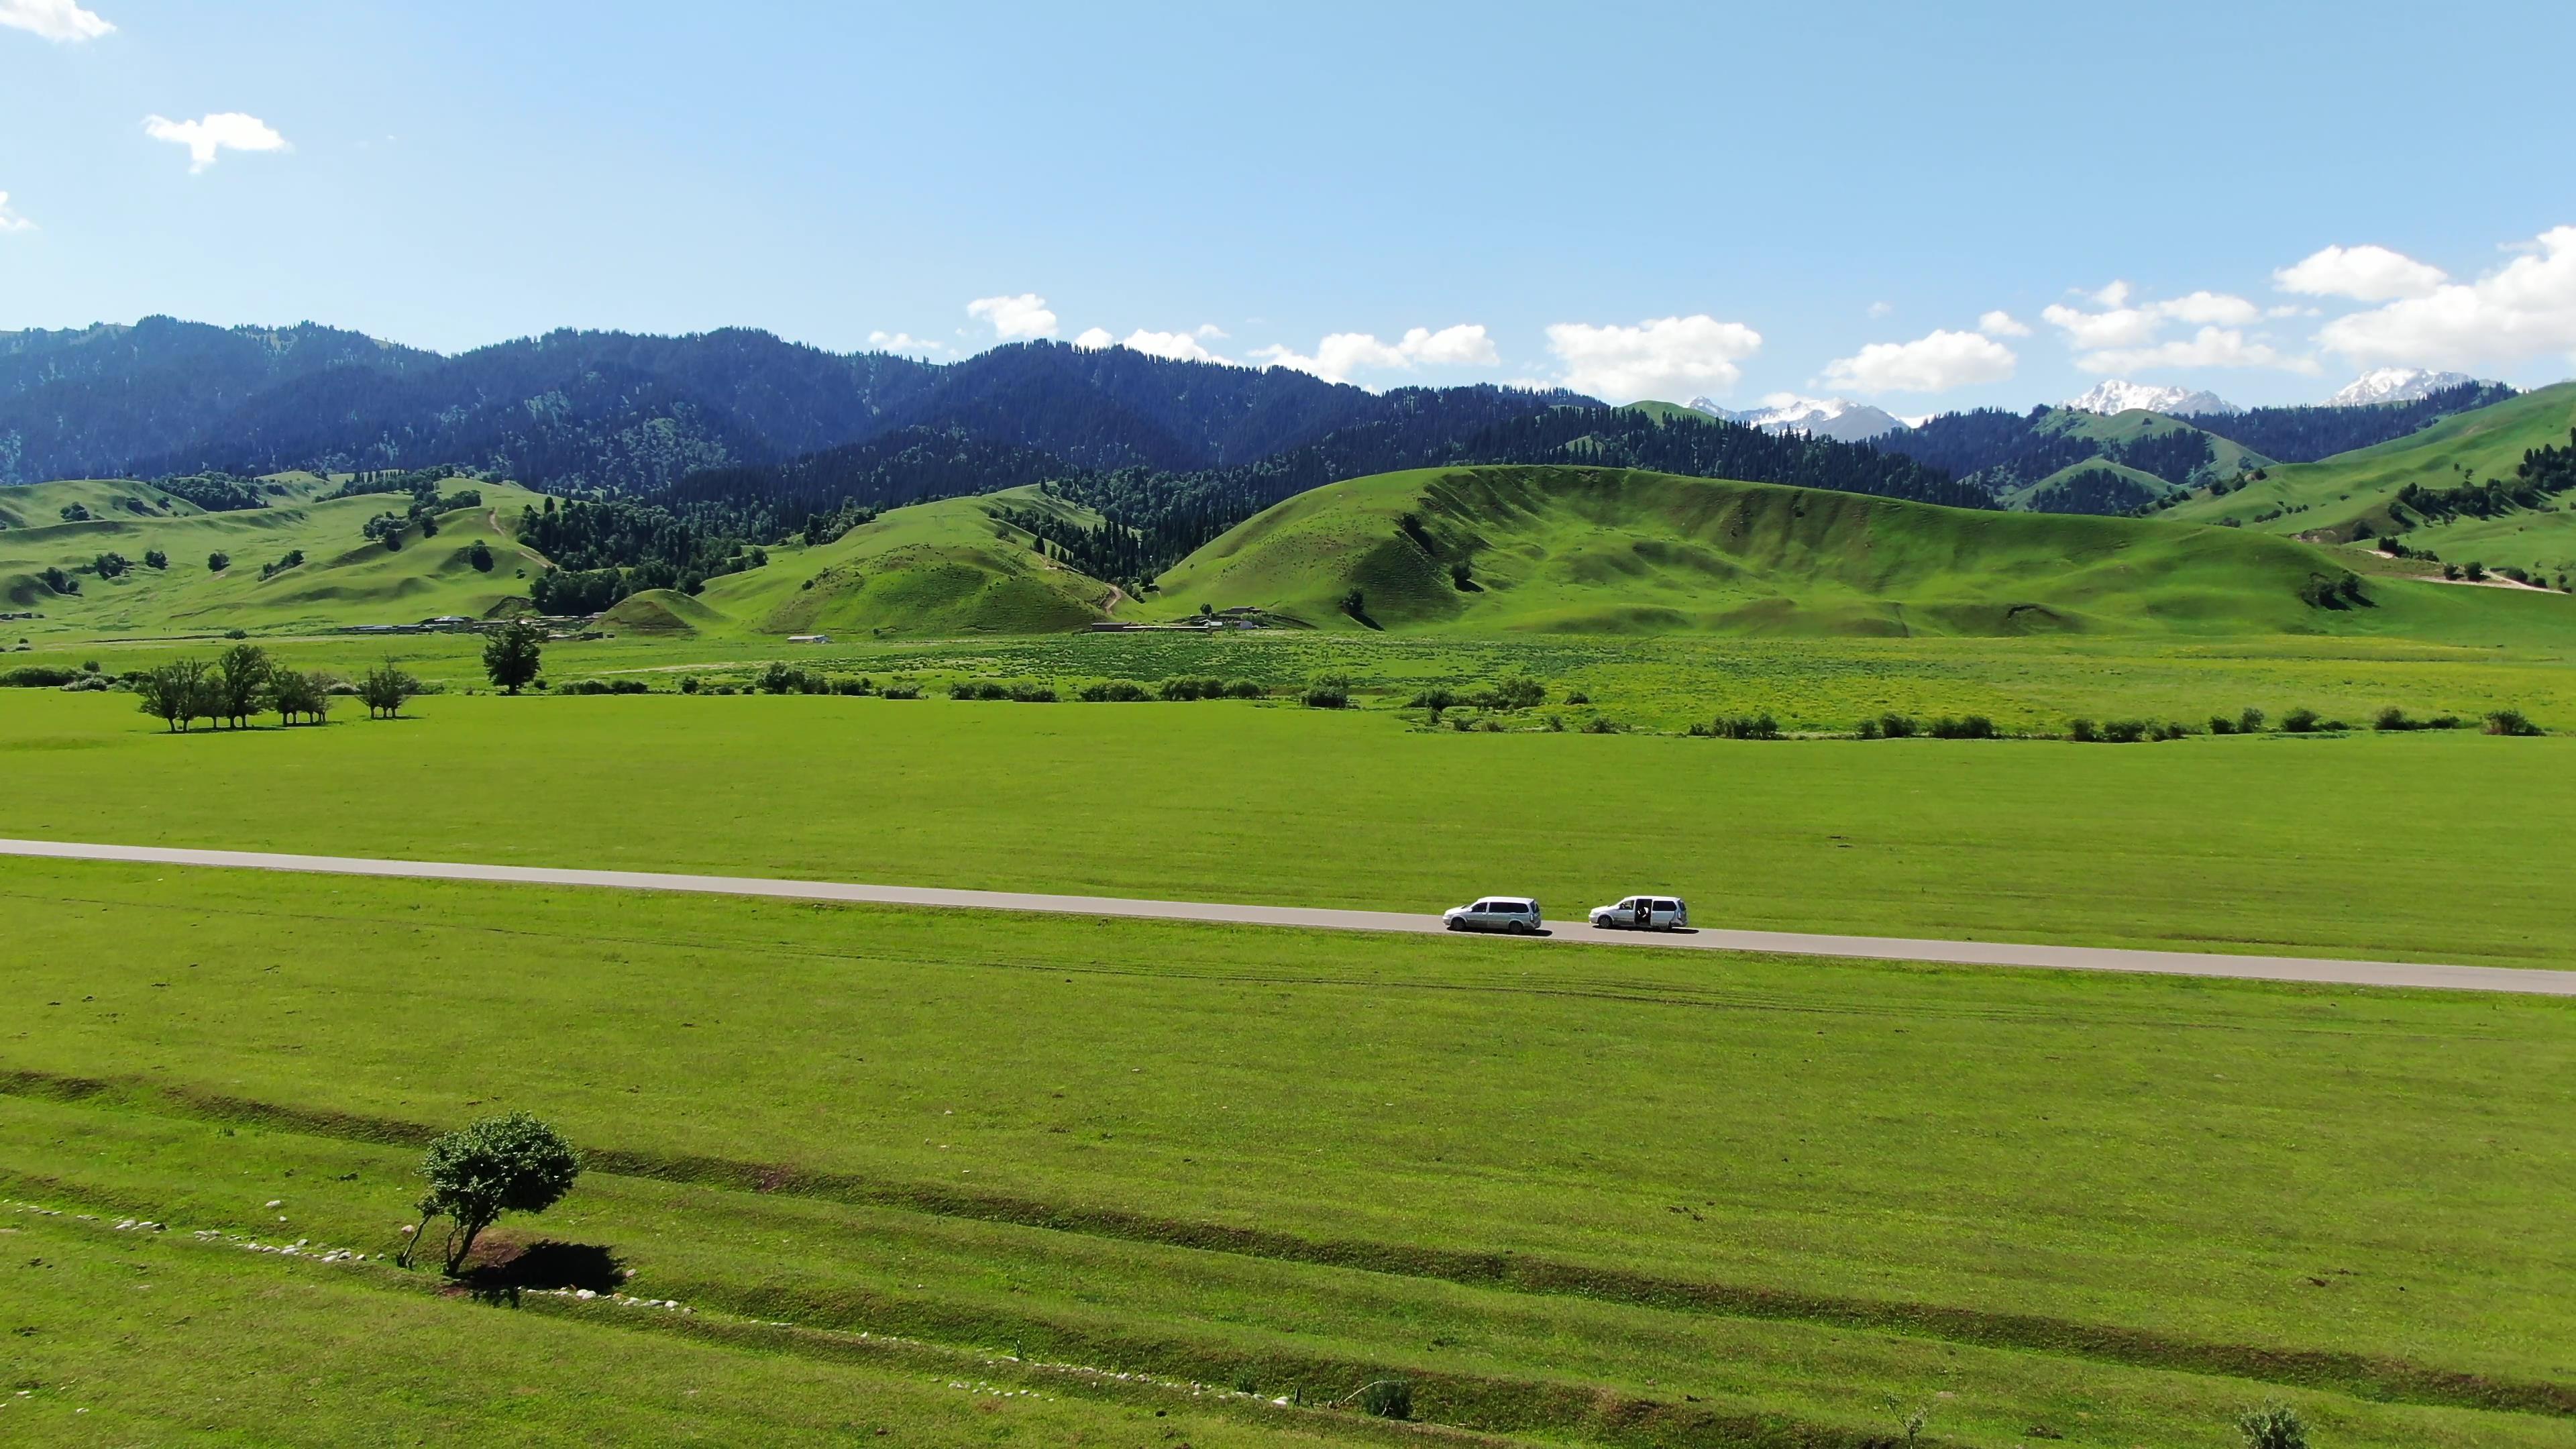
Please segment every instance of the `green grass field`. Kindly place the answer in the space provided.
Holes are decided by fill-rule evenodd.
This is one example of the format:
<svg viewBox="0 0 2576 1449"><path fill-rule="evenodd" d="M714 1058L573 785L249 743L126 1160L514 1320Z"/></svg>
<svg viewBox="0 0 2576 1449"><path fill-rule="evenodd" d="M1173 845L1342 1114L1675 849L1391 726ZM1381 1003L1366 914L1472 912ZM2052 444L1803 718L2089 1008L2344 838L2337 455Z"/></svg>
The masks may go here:
<svg viewBox="0 0 2576 1449"><path fill-rule="evenodd" d="M282 1412L324 1439L350 1409L298 1401L380 1393L419 1432L559 1433L601 1395L606 1435L650 1439L880 1425L944 1442L980 1423L965 1377L1043 1392L999 1407L1027 1436L1242 1442L1280 1426L1339 1433L1353 1420L1037 1371L1065 1364L1318 1402L1392 1373L1430 1422L1563 1443L1864 1445L1926 1406L1933 1443L2224 1446L2239 1408L2284 1396L2334 1445L2566 1445L2576 1428L2561 1214L2572 1019L2563 1001L1626 952L1054 918L962 921L945 913L12 861L0 865L16 949L0 1051L0 1194L103 1222L0 1214L12 1237L12 1371L37 1392L9 1408L68 1441L81 1405L145 1439ZM555 1213L504 1228L632 1269L631 1294L688 1303L700 1317L531 1297L512 1310L424 1294L426 1275L247 1254L199 1231L381 1254L400 1240L419 1135L503 1104L537 1109L593 1153L593 1172ZM477 1367L484 1397L401 1386L432 1344ZM399 1353L364 1354L358 1322L404 1324ZM170 1225L156 1241L105 1226L135 1216Z"/></svg>
<svg viewBox="0 0 2576 1449"><path fill-rule="evenodd" d="M941 500L897 509L825 546L773 548L768 567L713 580L700 601L740 631L777 635L835 632L850 634L1030 634L1066 631L1105 617L1114 593L1109 586L1034 551L1032 536L995 518L996 507L1049 514L1092 527L1098 516L1028 486L982 496Z"/></svg>
<svg viewBox="0 0 2576 1449"><path fill-rule="evenodd" d="M2511 476L2528 449L2567 445L2576 421L2576 383L2561 383L2479 410L2451 417L2407 437L2311 463L2271 467L2267 479L2225 496L2198 495L2161 516L2176 521L2211 523L2233 518L2248 528L2282 534L2348 533L2355 521L2369 519L2384 531L2389 522L2387 507L2399 489L2410 482L2434 490ZM2553 508L2484 519L2462 517L2430 527L2409 528L2403 536L2409 546L2436 552L2446 561L2518 566L2553 578L2576 567L2576 515L2563 498Z"/></svg>
<svg viewBox="0 0 2576 1449"><path fill-rule="evenodd" d="M0 834L359 854L1424 910L1495 890L1528 890L1563 914L1645 888L1683 891L1705 924L2561 966L2573 961L2554 885L2569 859L2552 825L2576 807L2575 741L2434 734L2189 739L2155 747L1926 740L1755 743L1577 732L1472 734L1415 729L1399 714L1253 705L1034 705L809 697L427 698L408 720L172 736L116 695L12 691L0 720Z"/></svg>
<svg viewBox="0 0 2576 1449"><path fill-rule="evenodd" d="M1380 1440L1880 1449L1926 1412L1925 1444L2229 1447L2238 1411L2285 1398L2330 1446L2576 1446L2565 1199L2576 1006L2560 1001L151 868L0 859L1 1442L1053 1442L1174 1447ZM993 508L1068 509L1035 490L922 505L687 595L643 594L545 654L548 681L644 680L646 696L494 695L473 637L337 631L493 607L543 565L500 534L526 496L503 485L395 552L356 538L382 498L311 502L327 480L294 478L271 510L203 515L125 483L6 490L0 578L163 546L173 565L46 601L0 666L97 664L109 675L222 649L236 626L291 665L351 674L389 656L438 686L395 720L170 735L121 691L0 688L0 835L1412 910L1528 890L1560 917L1643 888L1685 893L1705 925L2574 968L2558 824L2576 808L2576 599L2411 582L2368 560L2249 529L1987 513L1601 470L1486 469L1362 479L1295 499L1210 546L1141 607L1050 561ZM592 1154L573 1198L495 1239L479 1295L390 1267L427 1135L505 1106L538 1111ZM2532 716L2551 738L2357 731L2085 746L2052 739L2072 716L2200 721L2243 710ZM1264 700L1121 704L952 702L949 682L1155 680L1251 679ZM1757 710L1798 734L1844 733L1877 714L1987 715L2023 739L1714 741L1682 728ZM1089 635L1088 620L1194 612L1199 604L1286 607L1326 628ZM921 700L739 693L771 661L923 690ZM1522 670L1545 683L1540 708L1432 715L1407 700ZM1388 1425L1340 1402L1388 1376L1411 1384L1419 1426ZM2298 589L2348 562L2367 573L2368 608L2315 609ZM1296 704L1316 674L1351 675L1358 709ZM297 545L308 562L261 583L256 566ZM1355 584L1381 633L1338 613Z"/></svg>
<svg viewBox="0 0 2576 1449"><path fill-rule="evenodd" d="M1152 613L1258 604L1321 627L1606 634L1702 631L1769 636L2040 635L2101 632L2222 635L2350 632L2447 641L2496 604L2406 580L2374 579L2366 607L2321 607L2302 599L2302 588L2346 573L2348 563L2309 545L2255 533L2111 518L1962 510L1854 495L1605 469L1489 467L1417 470L1334 484L1299 495L1238 526L1165 573ZM2576 624L2576 601L2559 601L2551 628ZM1343 607L1351 590L1362 596L1363 616Z"/></svg>
<svg viewBox="0 0 2576 1449"><path fill-rule="evenodd" d="M58 483L0 489L0 505L42 519L0 530L0 607L43 615L0 624L14 636L57 641L212 632L235 628L266 631L409 623L449 613L479 617L506 598L524 596L543 563L511 538L512 519L537 496L507 484L477 484L483 505L442 514L435 538L412 525L395 551L361 536L367 519L409 500L380 494L318 502L321 481L293 474L296 492L268 508L207 514L176 500L169 517L141 517L101 496L150 498L146 484ZM58 594L38 578L48 565L71 571L111 550L132 561L132 571L112 579L80 574L78 594ZM48 522L63 501L90 499L95 522ZM479 540L495 559L490 571L475 570L467 556ZM262 578L261 570L300 550L305 562ZM157 548L169 557L167 569L145 567L144 553ZM214 572L208 562L216 552L229 556L228 568Z"/></svg>

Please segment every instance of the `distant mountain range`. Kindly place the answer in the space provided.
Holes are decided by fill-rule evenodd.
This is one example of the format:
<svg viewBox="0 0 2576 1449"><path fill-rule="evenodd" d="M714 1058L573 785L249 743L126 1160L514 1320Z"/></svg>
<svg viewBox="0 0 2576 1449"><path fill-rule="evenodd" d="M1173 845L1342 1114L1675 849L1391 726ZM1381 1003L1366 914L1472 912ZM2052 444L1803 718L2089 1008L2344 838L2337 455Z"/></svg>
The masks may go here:
<svg viewBox="0 0 2576 1449"><path fill-rule="evenodd" d="M2070 408L2105 415L2115 415L2125 411L2140 410L2176 416L2233 415L2246 410L2208 391L2138 383L2124 380L2106 380L2064 405Z"/></svg>
<svg viewBox="0 0 2576 1449"><path fill-rule="evenodd" d="M1041 450L1077 468L1195 469L1236 465L1309 443L1339 429L1407 417L1424 391L1480 398L1478 423L1567 403L1601 404L1573 393L1488 387L1374 393L1297 372L1172 361L1117 347L1090 351L1052 342L1006 345L944 367L881 353L835 354L743 328L673 338L565 330L443 357L320 326L227 329L155 316L134 324L0 334L0 483L83 476L151 476L207 470L252 474L306 466L336 471L456 464L495 471L556 492L646 492L706 468L774 463L911 429L964 432L986 442Z"/></svg>
<svg viewBox="0 0 2576 1449"><path fill-rule="evenodd" d="M1706 397L1693 398L1687 406L1712 417L1752 426L1777 434L1792 433L1849 442L1866 441L1909 426L1905 421L1873 405L1842 398L1817 399L1777 393L1765 398L1761 407L1740 411L1730 410Z"/></svg>
<svg viewBox="0 0 2576 1449"><path fill-rule="evenodd" d="M444 356L321 325L226 328L152 316L134 324L0 334L0 483L83 477L249 476L305 468L334 473L457 465L560 495L653 500L726 537L762 537L822 515L1051 481L1172 548L1302 490L1375 471L1468 462L1547 463L1583 456L1670 472L1782 482L1961 505L2119 512L2232 472L2368 446L2514 395L2502 385L2407 368L2369 373L2321 407L2244 409L2206 392L2106 380L2064 408L1972 411L1910 421L1854 399L1776 394L1740 411L1703 397L1642 422L1575 392L1482 386L1369 391L1291 370L1168 360L1127 349L1023 342L941 366L883 353L837 354L742 328L678 337L564 330ZM1658 431L1686 416L1739 426L1789 446L1759 448L1734 429Z"/></svg>
<svg viewBox="0 0 2576 1449"><path fill-rule="evenodd" d="M2324 407L2365 406L2415 401L2450 389L2473 384L2476 380L2464 373L2402 368L2383 368L2366 373L2325 400Z"/></svg>

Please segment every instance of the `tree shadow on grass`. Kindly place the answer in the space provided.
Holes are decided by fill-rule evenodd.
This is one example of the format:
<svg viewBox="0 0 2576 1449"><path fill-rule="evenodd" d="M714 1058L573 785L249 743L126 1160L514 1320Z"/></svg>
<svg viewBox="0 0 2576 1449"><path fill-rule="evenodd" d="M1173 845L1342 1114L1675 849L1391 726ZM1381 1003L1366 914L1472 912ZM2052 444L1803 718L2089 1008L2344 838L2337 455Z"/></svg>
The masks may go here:
<svg viewBox="0 0 2576 1449"><path fill-rule="evenodd" d="M455 1281L481 1301L515 1303L520 1290L587 1290L601 1295L618 1291L630 1273L608 1246L547 1240L525 1243L509 1240L479 1242L468 1265Z"/></svg>

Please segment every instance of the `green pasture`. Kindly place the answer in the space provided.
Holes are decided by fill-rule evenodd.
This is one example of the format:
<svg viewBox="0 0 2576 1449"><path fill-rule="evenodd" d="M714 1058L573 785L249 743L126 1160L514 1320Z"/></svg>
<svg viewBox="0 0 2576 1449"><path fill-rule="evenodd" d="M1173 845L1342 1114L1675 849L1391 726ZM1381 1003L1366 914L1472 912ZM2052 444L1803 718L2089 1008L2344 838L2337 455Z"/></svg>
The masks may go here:
<svg viewBox="0 0 2576 1449"><path fill-rule="evenodd" d="M2159 745L2082 745L2051 741L1724 741L1638 734L1426 730L1418 712L1309 710L1286 704L1047 705L811 696L428 697L404 720L170 735L117 693L0 693L0 835L1420 910L1503 889L1533 892L1561 915L1644 888L1684 892L1704 923L1791 929L2558 966L2572 964L2558 888L2570 858L2555 824L2576 808L2575 740L2436 733L2192 738Z"/></svg>
<svg viewBox="0 0 2576 1449"><path fill-rule="evenodd" d="M2544 446L2565 447L2576 421L2576 383L2561 383L2476 411L2455 415L2409 436L2308 464L2273 465L2264 480L2223 496L2200 494L2159 517L2205 524L2234 519L2248 529L2282 534L2333 533L2343 537L2362 519L2386 528L2389 503L2406 483L2437 490L2511 476L2527 451ZM2403 537L2408 546L2434 551L2447 561L2517 566L2552 577L2576 567L2576 516L2563 498L2550 508L2483 519L2461 517L2430 527L2408 528Z"/></svg>
<svg viewBox="0 0 2576 1449"><path fill-rule="evenodd" d="M900 507L824 546L774 546L768 566L712 580L699 601L713 617L690 620L691 627L777 635L825 633L923 635L968 633L1041 634L1077 629L1106 616L1115 590L1037 551L1033 536L994 517L996 507L1049 514L1088 527L1100 524L1098 516L1032 487Z"/></svg>
<svg viewBox="0 0 2576 1449"><path fill-rule="evenodd" d="M1165 615L1254 604L1324 628L1599 634L1713 633L1762 637L2353 634L2450 643L2481 634L2544 632L2563 640L2576 625L2576 599L2551 599L2534 612L2402 579L2373 577L2360 597L2318 601L2302 593L2349 573L2351 563L2327 550L2261 533L2115 518L1952 509L1859 495L1608 469L1483 467L1417 470L1337 483L1301 494L1241 524L1167 572L1147 612Z"/></svg>
<svg viewBox="0 0 2576 1449"><path fill-rule="evenodd" d="M407 506L408 495L369 495L320 501L321 480L303 478L296 494L262 509L207 513L173 498L166 516L144 516L113 502L92 500L93 522L53 522L57 500L112 494L158 506L148 484L54 483L0 489L0 505L42 518L0 530L0 611L41 613L41 618L0 621L0 636L75 647L93 640L217 633L232 629L271 631L408 623L451 613L479 617L506 598L524 596L544 562L511 537L516 514L538 497L510 484L478 483L483 505L441 514L434 538L414 523L391 550L362 536L368 518ZM125 556L133 568L115 579L79 573L77 594L56 593L39 576L49 566L73 572L109 551ZM480 540L495 561L490 571L475 570L467 555ZM262 577L262 569L301 551L305 561ZM167 555L168 568L150 569L143 560L150 549ZM230 560L221 572L208 567L217 552Z"/></svg>
<svg viewBox="0 0 2576 1449"><path fill-rule="evenodd" d="M553 682L629 678L668 693L693 677L705 687L746 686L772 661L879 685L893 679L938 693L955 680L1021 680L1049 684L1069 696L1084 683L1121 678L1150 684L1179 676L1249 679L1286 696L1321 674L1349 675L1365 709L1397 707L1433 685L1469 692L1508 672L1529 672L1548 683L1551 709L1515 720L1517 728L1543 728L1547 711L1575 726L1596 715L1628 728L1676 732L1719 713L1772 712L1788 729L1849 732L1858 720L1892 710L1917 716L1983 714L2014 731L2059 732L2072 716L2200 721L2253 706L2278 714L2301 705L2359 723L2392 704L2421 717L2518 707L2546 726L2576 729L2576 648L2551 627L2566 605L2535 593L2430 585L2435 604L2458 600L2461 643L2430 644L2390 638L2283 635L2206 640L2117 637L2037 639L1733 639L1516 635L1489 638L1292 631L1039 635L908 640L839 637L815 646L727 635L675 636L607 624L608 638L546 645L546 673ZM485 687L479 638L468 635L347 636L259 635L257 642L296 667L355 675L387 658L452 692ZM116 675L180 657L212 658L228 641L205 637L56 646L0 656L0 667L99 665Z"/></svg>
<svg viewBox="0 0 2576 1449"><path fill-rule="evenodd" d="M194 1240L189 1234L119 1231L73 1204L50 1215L0 1205L0 1280L8 1284L7 1384L0 1387L0 1438L14 1445L227 1443L332 1446L436 1442L537 1442L843 1444L880 1437L902 1444L969 1444L1023 1437L1051 1443L1171 1442L1168 1429L1199 1445L1309 1443L1351 1436L1331 1422L1294 1424L1281 1411L1209 1410L1184 1391L1104 1393L967 1352L935 1352L644 1310L527 1299L520 1310L486 1310L386 1268L316 1265Z"/></svg>
<svg viewBox="0 0 2576 1449"><path fill-rule="evenodd" d="M2228 1446L2236 1411L2273 1396L2296 1402L2328 1445L2563 1445L2576 1441L2563 1204L2576 1017L2558 1000L1593 949L445 884L6 860L0 874L14 941L0 1049L0 1197L100 1217L98 1224L4 1212L20 1336L5 1350L46 1401L11 1406L67 1441L83 1404L144 1439L344 1393L384 1393L436 1343L510 1393L402 1395L402 1423L538 1433L635 1384L603 1434L801 1434L872 1423L940 1442L985 1422L962 1377L1044 1392L1001 1405L1026 1436L1245 1442L1278 1424L1339 1433L1352 1416L1283 1415L1223 1394L1168 1406L1183 1424L1034 1367L1065 1364L1315 1401L1401 1375L1431 1423L1564 1443L1866 1445L1925 1407L1931 1443ZM400 1240L421 1135L502 1105L538 1110L593 1154L583 1185L546 1218L504 1223L506 1246L553 1240L632 1271L626 1291L699 1309L694 1332L663 1310L441 1300L382 1265L310 1265L194 1241L200 1230L382 1255ZM404 1324L404 1354L362 1355L358 1324ZM169 1224L157 1240L104 1226L130 1216ZM252 1406L217 1411L227 1366ZM914 1357L862 1355L861 1330Z"/></svg>

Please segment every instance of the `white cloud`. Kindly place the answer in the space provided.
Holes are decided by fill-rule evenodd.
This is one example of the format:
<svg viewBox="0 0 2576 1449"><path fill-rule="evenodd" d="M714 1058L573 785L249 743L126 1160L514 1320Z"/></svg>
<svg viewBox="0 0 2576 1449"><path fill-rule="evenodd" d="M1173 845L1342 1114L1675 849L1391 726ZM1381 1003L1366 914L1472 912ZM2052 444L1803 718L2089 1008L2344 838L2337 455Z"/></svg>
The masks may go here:
<svg viewBox="0 0 2576 1449"><path fill-rule="evenodd" d="M1545 328L1551 350L1566 367L1564 385L1618 404L1659 395L1680 397L1731 390L1743 375L1738 363L1759 351L1763 339L1747 326L1702 315L1669 317L1629 326L1559 323Z"/></svg>
<svg viewBox="0 0 2576 1449"><path fill-rule="evenodd" d="M2244 298L2202 290L2177 298L2153 304L2152 310L2160 317L2179 320L2193 325L2241 326L2257 320L2261 315L2261 308Z"/></svg>
<svg viewBox="0 0 2576 1449"><path fill-rule="evenodd" d="M954 351L948 344L935 340L917 338L900 331L890 333L880 330L871 332L868 339L870 346L879 351L902 354L923 354Z"/></svg>
<svg viewBox="0 0 2576 1449"><path fill-rule="evenodd" d="M1872 302L1866 309L1866 315L1872 319L1879 319L1891 315L1895 309L1891 303L1882 300Z"/></svg>
<svg viewBox="0 0 2576 1449"><path fill-rule="evenodd" d="M1011 296L993 296L969 301L966 309L970 316L988 321L1001 341L1051 338L1056 334L1058 318L1048 307L1044 298L1033 292Z"/></svg>
<svg viewBox="0 0 2576 1449"><path fill-rule="evenodd" d="M156 115L145 118L144 132L153 139L180 144L190 152L192 175L214 164L221 149L258 152L289 150L286 139L260 119L240 112L211 113L194 121L175 121Z"/></svg>
<svg viewBox="0 0 2576 1449"><path fill-rule="evenodd" d="M2380 246L2367 244L2350 248L2330 245L2273 275L2281 289L2301 295L2343 297L2370 303L2429 296L2450 279L2441 269Z"/></svg>
<svg viewBox="0 0 2576 1449"><path fill-rule="evenodd" d="M1082 350L1100 350L1114 345L1116 339L1105 329L1095 326L1086 330L1073 339L1072 345Z"/></svg>
<svg viewBox="0 0 2576 1449"><path fill-rule="evenodd" d="M2063 333L2068 343L2079 351L2077 366L2098 373L2141 371L2156 368L2205 367L2273 367L2304 373L2316 371L2313 359L2286 354L2258 335L2249 337L2244 327L2278 314L2240 296L2203 290L2164 300L2129 303L2134 291L2122 281L2086 295L2107 310L2090 312L2058 303L2043 309L2042 318ZM2163 336L2169 324L2178 322L2198 329L2189 339L2169 340Z"/></svg>
<svg viewBox="0 0 2576 1449"><path fill-rule="evenodd" d="M1979 317L1978 330L1990 336L2026 337L2032 335L2032 329L2003 310L1990 310Z"/></svg>
<svg viewBox="0 0 2576 1449"><path fill-rule="evenodd" d="M34 223L15 213L8 207L8 193L0 191L0 233L18 232L34 229Z"/></svg>
<svg viewBox="0 0 2576 1449"><path fill-rule="evenodd" d="M2052 304L2042 310L2042 319L2064 331L2071 345L2083 348L2131 346L2148 342L2160 328L2162 320L2148 309L2116 307L2104 312L2089 313L2061 304Z"/></svg>
<svg viewBox="0 0 2576 1449"><path fill-rule="evenodd" d="M1899 343L1875 343L1864 346L1856 356L1832 360L1826 366L1824 376L1833 386L1871 393L1897 391L1936 392L1969 385L2001 381L2013 375L2018 359L2011 349L1992 338L1975 332L1936 330L1919 340Z"/></svg>
<svg viewBox="0 0 2576 1449"><path fill-rule="evenodd" d="M1313 355L1303 354L1281 345L1266 346L1250 354L1268 365L1303 371L1332 382L1350 382L1354 374L1365 371L1409 371L1419 366L1498 366L1500 357L1485 327L1478 324L1458 324L1437 331L1417 326L1390 344L1369 333L1337 333L1324 336Z"/></svg>
<svg viewBox="0 0 2576 1449"><path fill-rule="evenodd" d="M2171 341L2151 346L2097 350L2078 356L2077 366L2094 373L2131 373L2161 368L2226 367L2271 367L2299 373L2314 373L2319 369L2312 359L2283 354L2269 344L2248 338L2240 329L2204 326L2191 339Z"/></svg>
<svg viewBox="0 0 2576 1449"><path fill-rule="evenodd" d="M2317 336L2322 346L2356 363L2467 367L2554 354L2576 355L2576 226L2559 226L2541 234L2528 251L2474 283L2445 283L2428 293L2334 319Z"/></svg>
<svg viewBox="0 0 2576 1449"><path fill-rule="evenodd" d="M0 27L24 30L58 43L74 43L98 38L114 32L115 26L71 0L0 0Z"/></svg>
<svg viewBox="0 0 2576 1449"><path fill-rule="evenodd" d="M1192 332L1160 332L1138 329L1121 340L1120 344L1134 351L1161 358L1206 362L1226 362L1230 360L1210 352Z"/></svg>
<svg viewBox="0 0 2576 1449"><path fill-rule="evenodd" d="M2092 300L2106 304L2107 310L2089 313L2059 303L2043 309L2042 318L2065 332L2070 343L2080 348L2136 347L2152 341L2169 320L2200 326L2243 326L2262 317L2262 309L2245 298L2201 290L2182 297L2130 306L2125 304L2132 291L2125 283L2117 282L2091 295Z"/></svg>

